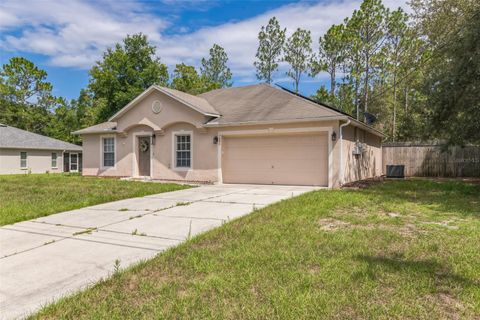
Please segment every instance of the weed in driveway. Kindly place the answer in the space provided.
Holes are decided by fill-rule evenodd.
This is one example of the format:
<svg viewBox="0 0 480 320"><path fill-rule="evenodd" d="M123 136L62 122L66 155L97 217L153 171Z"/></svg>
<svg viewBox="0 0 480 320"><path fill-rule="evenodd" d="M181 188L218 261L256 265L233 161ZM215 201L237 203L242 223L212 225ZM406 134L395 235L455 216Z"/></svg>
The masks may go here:
<svg viewBox="0 0 480 320"><path fill-rule="evenodd" d="M85 234L91 234L92 232L97 230L97 228L95 227L90 227L92 228L88 228L84 230L73 233L73 237L74 236Z"/></svg>

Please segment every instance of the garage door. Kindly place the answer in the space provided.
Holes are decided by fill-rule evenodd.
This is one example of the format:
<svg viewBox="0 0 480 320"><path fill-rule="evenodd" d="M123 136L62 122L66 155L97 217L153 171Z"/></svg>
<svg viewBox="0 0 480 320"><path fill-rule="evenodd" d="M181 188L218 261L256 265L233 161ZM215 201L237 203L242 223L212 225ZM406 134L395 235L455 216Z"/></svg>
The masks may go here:
<svg viewBox="0 0 480 320"><path fill-rule="evenodd" d="M302 135L280 135L245 137L224 137L222 141L222 174L224 183L282 184L289 185L309 185L328 186L328 153L327 134L314 134Z"/></svg>

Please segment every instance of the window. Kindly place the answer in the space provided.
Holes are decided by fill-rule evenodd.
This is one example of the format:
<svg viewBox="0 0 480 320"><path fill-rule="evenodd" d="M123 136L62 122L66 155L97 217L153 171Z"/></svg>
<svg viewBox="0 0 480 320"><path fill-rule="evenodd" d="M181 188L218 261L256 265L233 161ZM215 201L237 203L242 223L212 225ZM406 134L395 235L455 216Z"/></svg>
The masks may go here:
<svg viewBox="0 0 480 320"><path fill-rule="evenodd" d="M57 153L52 153L51 156L51 167L53 168L57 168Z"/></svg>
<svg viewBox="0 0 480 320"><path fill-rule="evenodd" d="M191 168L191 134L180 134L175 136L175 157L176 155L175 163L177 168Z"/></svg>
<svg viewBox="0 0 480 320"><path fill-rule="evenodd" d="M70 156L70 172L78 172L78 154L76 153L71 153Z"/></svg>
<svg viewBox="0 0 480 320"><path fill-rule="evenodd" d="M108 138L103 138L103 167L113 167L115 163L115 140L112 136Z"/></svg>
<svg viewBox="0 0 480 320"><path fill-rule="evenodd" d="M20 165L21 169L27 169L27 152L20 152Z"/></svg>

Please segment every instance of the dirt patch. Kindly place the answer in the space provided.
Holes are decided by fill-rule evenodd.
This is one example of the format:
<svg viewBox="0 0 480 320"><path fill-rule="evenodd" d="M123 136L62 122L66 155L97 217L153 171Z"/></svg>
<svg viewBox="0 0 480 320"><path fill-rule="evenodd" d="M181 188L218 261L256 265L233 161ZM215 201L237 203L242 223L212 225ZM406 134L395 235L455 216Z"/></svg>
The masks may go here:
<svg viewBox="0 0 480 320"><path fill-rule="evenodd" d="M455 225L451 225L449 224L456 221L454 220L446 220L448 221L434 222L425 222L422 224L432 225L436 225L444 227L451 230L455 230L459 229L459 227Z"/></svg>
<svg viewBox="0 0 480 320"><path fill-rule="evenodd" d="M386 215L391 218L397 218L403 216L399 213L393 212L387 212Z"/></svg>
<svg viewBox="0 0 480 320"><path fill-rule="evenodd" d="M319 225L321 230L326 231L337 231L335 230L346 228L350 226L351 224L343 221L330 218L325 218L327 219L320 219L318 222Z"/></svg>
<svg viewBox="0 0 480 320"><path fill-rule="evenodd" d="M441 292L427 296L427 301L434 305L436 305L443 315L445 319L459 319L463 318L462 314L465 312L465 308L462 302L448 292Z"/></svg>
<svg viewBox="0 0 480 320"><path fill-rule="evenodd" d="M345 184L340 188L345 189L364 189L369 188L376 185L384 183L385 179L385 177L373 177L375 178L370 178L368 179L351 182Z"/></svg>

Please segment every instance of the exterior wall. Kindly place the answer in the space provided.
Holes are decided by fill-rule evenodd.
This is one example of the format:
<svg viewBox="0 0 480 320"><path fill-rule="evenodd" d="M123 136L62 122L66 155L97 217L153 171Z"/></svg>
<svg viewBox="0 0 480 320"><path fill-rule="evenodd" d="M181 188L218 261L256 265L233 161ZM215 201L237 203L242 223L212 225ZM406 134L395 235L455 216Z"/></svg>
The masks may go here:
<svg viewBox="0 0 480 320"><path fill-rule="evenodd" d="M0 174L14 174L37 173L46 173L47 171L51 173L58 173L63 172L63 151L53 150L42 150L20 149L0 149ZM27 152L27 168L25 169L20 168L20 152L24 151ZM51 168L51 155L53 152L57 152L57 168Z"/></svg>
<svg viewBox="0 0 480 320"><path fill-rule="evenodd" d="M382 155L381 142L382 138L372 134L362 129L351 126L343 127L343 148L344 182L346 183L354 181L382 175ZM367 150L361 155L354 155L353 151L357 138L359 142L367 143Z"/></svg>
<svg viewBox="0 0 480 320"><path fill-rule="evenodd" d="M221 160L222 136L234 135L238 136L247 135L265 135L286 134L286 132L297 133L301 131L323 130L328 133L334 132L339 137L339 121L323 121L268 125L255 125L228 127L216 127L206 128L202 127L208 118L164 94L159 92L154 92L146 97L135 106L117 120L117 133L110 135L115 137L115 154L116 166L109 168L102 168L102 137L107 135L97 134L83 134L83 175L113 176L119 177L138 176L138 136L155 136L155 144L151 146L151 177L156 179L213 182L221 181ZM350 126L344 129L344 164L346 181L361 179L381 174L382 167L381 138L357 128L360 141L368 143L368 149L364 156L358 159L352 155L355 138L355 129ZM192 168L188 170L178 170L174 168L173 143L174 132L183 132L192 133ZM331 150L329 156L329 186L337 188L340 184L340 146L339 139L332 141L329 134L327 141ZM162 101L163 109L159 114L154 114L151 109L152 103L156 100ZM213 144L213 138L219 136L219 144Z"/></svg>

